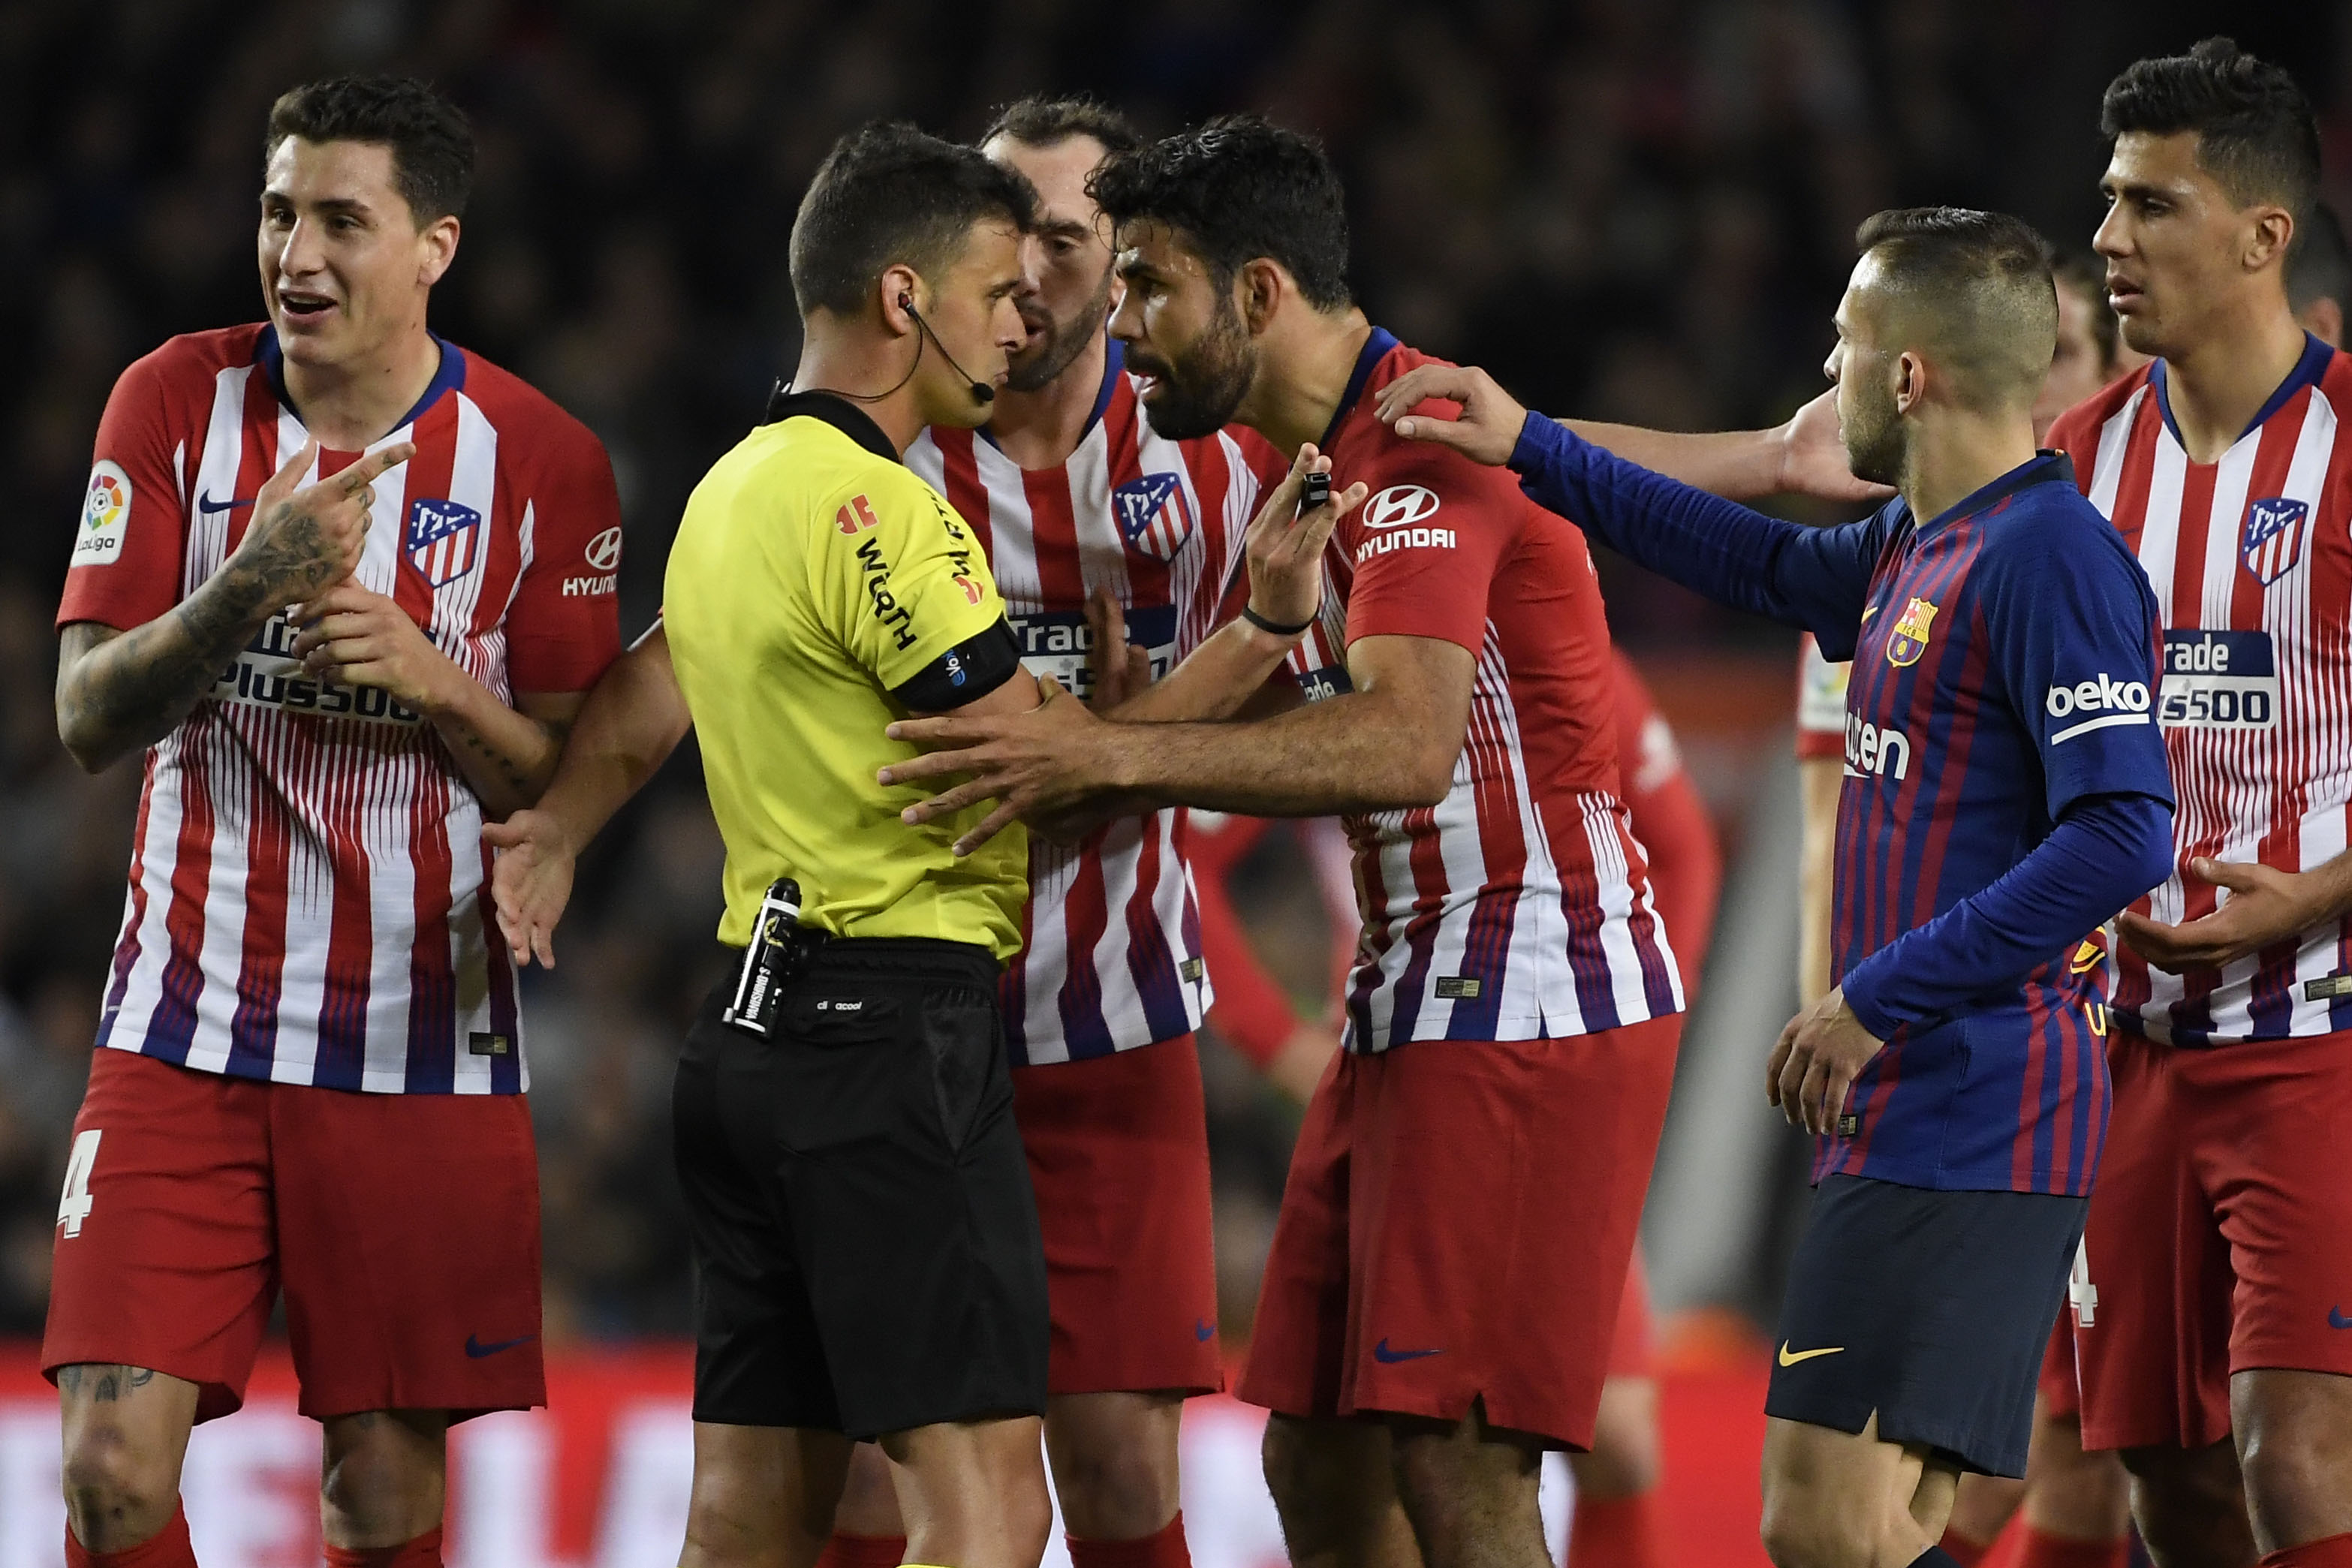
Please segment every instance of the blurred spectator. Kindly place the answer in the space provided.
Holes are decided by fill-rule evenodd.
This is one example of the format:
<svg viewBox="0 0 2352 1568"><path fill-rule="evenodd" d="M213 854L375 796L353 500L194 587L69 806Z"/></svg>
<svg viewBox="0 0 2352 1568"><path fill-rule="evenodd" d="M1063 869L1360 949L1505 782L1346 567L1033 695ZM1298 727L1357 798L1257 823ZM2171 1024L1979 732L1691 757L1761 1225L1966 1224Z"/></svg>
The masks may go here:
<svg viewBox="0 0 2352 1568"><path fill-rule="evenodd" d="M1814 390L1857 219L1895 202L1952 200L2012 206L2074 247L2096 221L2096 93L2127 58L2196 37L2185 5L2047 6L2037 0L1156 0L1125 8L1043 0L886 0L850 8L802 0L16 0L0 8L0 320L16 368L0 388L11 523L0 542L0 1333L38 1326L58 1176L121 903L137 770L82 778L54 742L52 616L100 408L121 366L168 334L250 319L258 310L251 241L261 123L271 98L301 78L354 68L412 70L441 83L476 117L480 177L452 281L436 293L436 328L529 376L594 427L615 460L629 530L623 606L631 632L655 612L667 544L687 489L748 423L797 345L782 246L803 181L837 132L884 113L971 135L996 103L1031 89L1091 88L1161 130L1220 109L1259 107L1325 136L1352 184L1356 282L1373 315L1430 348L1487 365L1537 406L1685 427L1774 420ZM558 948L563 967L527 989L546 1184L551 1333L620 1333L679 1326L687 1286L666 1163L670 1050L711 971L718 849L688 756L599 845ZM1210 1059L1230 1307L1244 1314L1286 1159L1288 1116L1229 1060ZM1613 619L1634 649L1784 648L1776 635L1638 576L1611 571ZM2242 43L2293 65L2352 72L2341 6L2244 5L2231 13ZM1276 911L1297 892L1270 873L1262 897ZM2325 107L2339 84L2316 74L2305 84Z"/></svg>

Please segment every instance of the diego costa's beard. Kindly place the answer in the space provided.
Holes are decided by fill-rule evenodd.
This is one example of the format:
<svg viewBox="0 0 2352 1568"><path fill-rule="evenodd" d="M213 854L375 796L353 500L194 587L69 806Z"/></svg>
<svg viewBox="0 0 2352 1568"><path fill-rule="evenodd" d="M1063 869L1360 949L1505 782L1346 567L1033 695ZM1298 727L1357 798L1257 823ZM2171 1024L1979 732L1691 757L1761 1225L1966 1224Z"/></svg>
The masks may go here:
<svg viewBox="0 0 2352 1568"><path fill-rule="evenodd" d="M1057 322L1040 308L1034 316L1024 308L1023 319L1032 335L1032 341L1012 358L1006 385L1008 391L1024 393L1039 392L1057 379L1106 329L1113 278L1112 268L1106 267L1099 283L1091 298L1074 317Z"/></svg>
<svg viewBox="0 0 2352 1568"><path fill-rule="evenodd" d="M1842 422L1840 434L1853 474L1863 481L1897 486L1903 476L1906 445L1900 417L1892 394L1880 381L1874 379L1864 383L1856 406Z"/></svg>
<svg viewBox="0 0 2352 1568"><path fill-rule="evenodd" d="M1205 437L1233 422L1256 371L1255 348L1246 327L1229 298L1222 298L1213 319L1185 353L1181 365L1129 351L1129 368L1157 378L1159 388L1143 407L1153 432L1168 441Z"/></svg>

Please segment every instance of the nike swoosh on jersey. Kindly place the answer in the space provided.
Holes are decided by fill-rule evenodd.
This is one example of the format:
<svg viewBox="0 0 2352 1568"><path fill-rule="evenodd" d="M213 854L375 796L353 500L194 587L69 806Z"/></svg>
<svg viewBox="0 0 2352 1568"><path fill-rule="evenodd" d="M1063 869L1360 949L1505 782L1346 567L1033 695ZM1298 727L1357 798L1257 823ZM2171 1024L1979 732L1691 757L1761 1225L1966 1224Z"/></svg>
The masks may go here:
<svg viewBox="0 0 2352 1568"><path fill-rule="evenodd" d="M1384 1364L1394 1364L1420 1359L1444 1354L1443 1347L1424 1349L1391 1350L1384 1336L1376 1344L1373 1352L1376 1361Z"/></svg>
<svg viewBox="0 0 2352 1568"><path fill-rule="evenodd" d="M1784 1341L1777 1355L1780 1366L1786 1367L1812 1359L1842 1353L1846 1347L1837 1346L1811 1349L1803 1352L1791 1352L1789 1342Z"/></svg>
<svg viewBox="0 0 2352 1568"><path fill-rule="evenodd" d="M200 494L197 503L198 511L207 514L215 514L253 505L256 497L234 497L225 500L215 501L207 494Z"/></svg>

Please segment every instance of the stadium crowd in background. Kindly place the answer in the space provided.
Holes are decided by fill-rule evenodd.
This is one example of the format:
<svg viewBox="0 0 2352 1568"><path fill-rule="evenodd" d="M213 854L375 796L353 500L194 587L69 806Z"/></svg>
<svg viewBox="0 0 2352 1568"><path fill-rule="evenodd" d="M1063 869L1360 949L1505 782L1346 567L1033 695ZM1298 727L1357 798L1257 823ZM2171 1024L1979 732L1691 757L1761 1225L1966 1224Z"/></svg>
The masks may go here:
<svg viewBox="0 0 2352 1568"><path fill-rule="evenodd" d="M23 360L0 397L16 523L0 541L0 1333L38 1329L58 1179L117 924L134 769L87 780L67 762L51 725L52 616L100 406L121 366L165 335L250 319L256 128L283 86L343 66L414 69L447 86L476 119L484 157L461 259L436 296L435 327L527 376L593 429L613 453L630 535L624 629L646 621L687 485L745 428L794 345L781 248L793 198L837 131L873 114L906 114L950 135L975 133L992 106L1036 87L1093 86L1160 131L1223 108L1259 106L1328 139L1358 212L1355 281L1375 319L1436 351L1484 364L1542 406L1687 429L1762 423L1811 392L1853 221L1874 209L1929 196L2020 210L2062 243L2080 244L2096 218L2097 89L2124 60L2197 36L2177 7L2042 7L2019 0L1844 8L1787 0L1440 6L1152 5L1116 13L905 2L845 17L819 4L555 6L457 0L236 7L205 0L32 0L0 20L0 314ZM709 980L719 850L686 757L588 864L562 971L529 990L543 1166L551 1334L674 1332L686 1325L685 1262L664 1111L673 1042ZM1286 1113L1234 1061L1208 1059L1228 1315L1246 1318L1289 1137ZM1634 573L1609 575L1613 616L1635 651L1782 644ZM1316 895L1295 855L1242 882L1309 998L1327 967ZM2342 44L2315 9L2268 30L2239 18L2248 46L2295 63L2323 111L2337 98Z"/></svg>

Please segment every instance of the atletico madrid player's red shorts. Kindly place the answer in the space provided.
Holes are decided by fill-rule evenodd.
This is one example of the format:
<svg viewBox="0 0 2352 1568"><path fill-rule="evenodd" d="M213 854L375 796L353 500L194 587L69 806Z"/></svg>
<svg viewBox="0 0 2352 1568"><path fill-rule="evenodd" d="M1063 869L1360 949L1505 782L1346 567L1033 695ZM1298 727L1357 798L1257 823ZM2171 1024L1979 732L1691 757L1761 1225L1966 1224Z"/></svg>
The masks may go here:
<svg viewBox="0 0 2352 1568"><path fill-rule="evenodd" d="M1338 1060L1312 1100L1294 1154L1239 1397L1286 1415L1322 1418L1380 1412L1459 1421L1482 1399L1487 1422L1577 1449L1589 1448L1643 1200L1662 1127L1681 1020L1672 1017L1580 1037L1528 1041L1422 1041Z"/></svg>
<svg viewBox="0 0 2352 1568"><path fill-rule="evenodd" d="M2229 1378L2237 1371L2272 1367L2352 1375L2352 1183L2345 1179L2341 1155L2352 1146L2352 1032L2192 1049L2167 1047L2118 1030L2109 1046L2115 1097L2105 1152L2091 1201L2074 1311L2085 1448L2211 1445L2231 1434Z"/></svg>
<svg viewBox="0 0 2352 1568"><path fill-rule="evenodd" d="M2076 1362L2073 1314L2069 1308L2062 1308L2042 1363L2037 1385L2041 1402L2038 1416L2078 1420L2081 1411L2081 1391Z"/></svg>
<svg viewBox="0 0 2352 1568"><path fill-rule="evenodd" d="M1644 1263L1637 1245L1628 1268L1616 1319L1606 1373L1610 1379L1643 1379L1655 1377L1655 1334Z"/></svg>
<svg viewBox="0 0 2352 1568"><path fill-rule="evenodd" d="M1223 1387L1222 1352L1218 1338L1212 1204L1203 1092L1194 1036L1188 1035L1101 1057L1013 1069L1014 1113L1027 1155L1046 1259L1050 1320L1049 1394L1162 1390L1205 1394Z"/></svg>
<svg viewBox="0 0 2352 1568"><path fill-rule="evenodd" d="M538 1180L528 1108L522 1095L384 1094L267 1082L197 1071L118 1050L98 1049L75 1129L76 1153L54 1250L54 1279L41 1362L46 1372L81 1362L148 1367L199 1385L199 1421L236 1410L276 1299L283 1290L302 1414L315 1418L393 1408L448 1410L457 1416L542 1405Z"/></svg>

